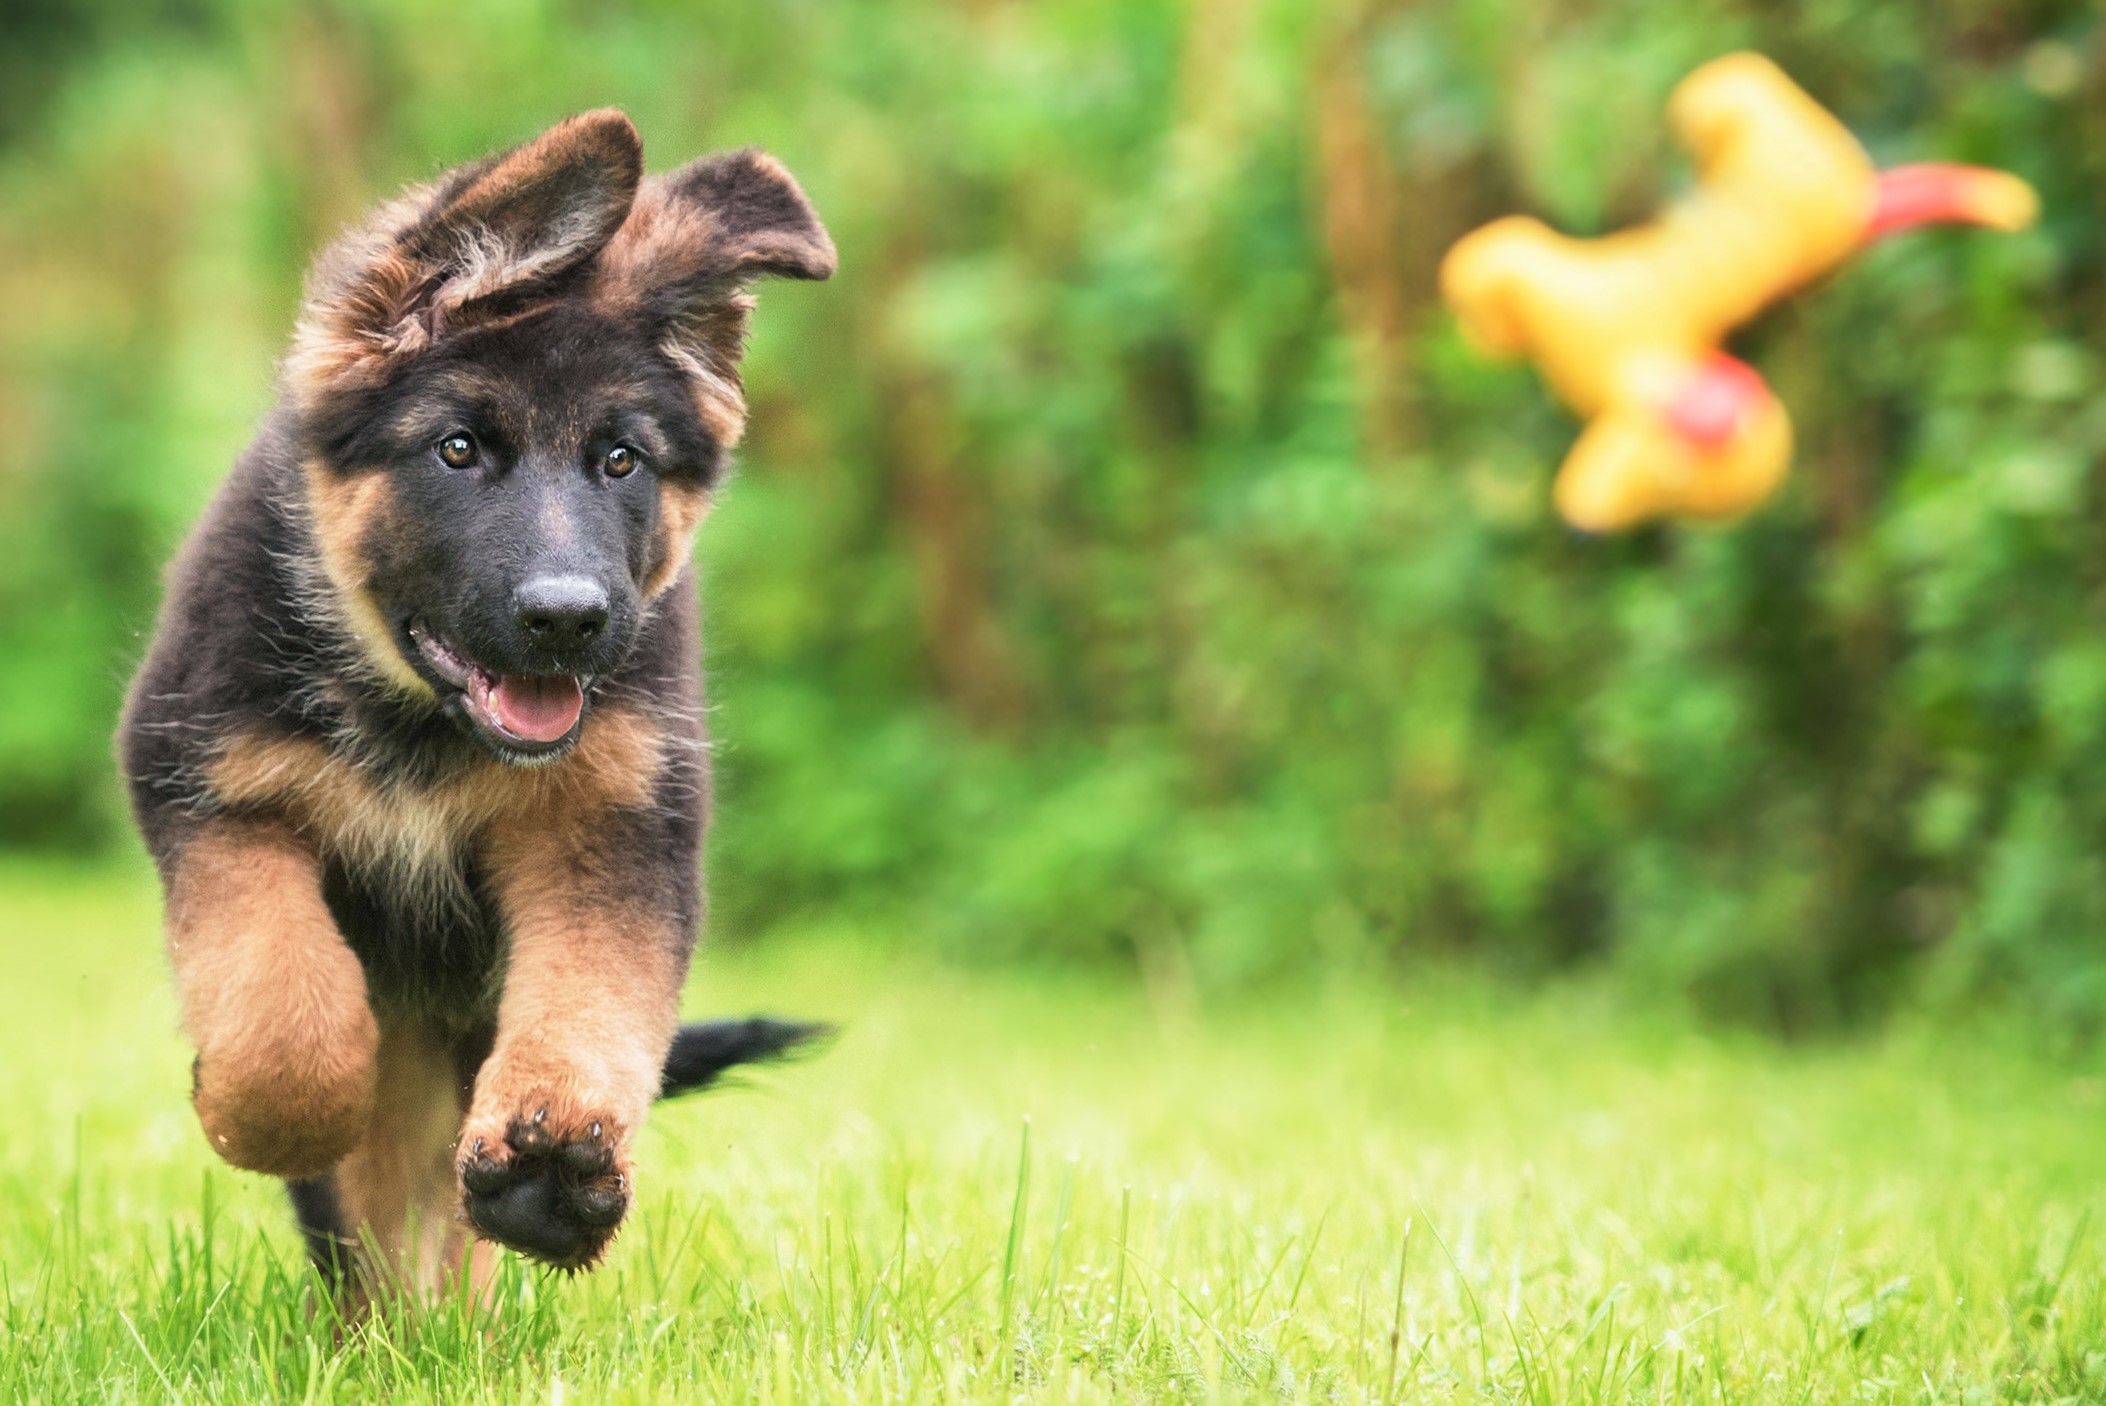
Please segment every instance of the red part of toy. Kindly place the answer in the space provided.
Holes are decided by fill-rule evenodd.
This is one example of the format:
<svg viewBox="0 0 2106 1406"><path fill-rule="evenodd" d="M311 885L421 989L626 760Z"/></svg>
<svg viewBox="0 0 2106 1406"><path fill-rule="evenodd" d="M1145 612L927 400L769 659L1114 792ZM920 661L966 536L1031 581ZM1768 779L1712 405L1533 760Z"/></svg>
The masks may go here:
<svg viewBox="0 0 2106 1406"><path fill-rule="evenodd" d="M1877 174L1874 208L1864 236L1867 243L1891 233L1934 223L1961 223L2014 232L2030 223L2037 207L2029 191L2005 173L1975 166L1949 163L1919 163L1890 168Z"/></svg>
<svg viewBox="0 0 2106 1406"><path fill-rule="evenodd" d="M1752 367L1725 352L1715 352L1696 369L1665 410L1665 417L1673 428L1691 442L1709 449L1726 445L1768 397L1767 385Z"/></svg>

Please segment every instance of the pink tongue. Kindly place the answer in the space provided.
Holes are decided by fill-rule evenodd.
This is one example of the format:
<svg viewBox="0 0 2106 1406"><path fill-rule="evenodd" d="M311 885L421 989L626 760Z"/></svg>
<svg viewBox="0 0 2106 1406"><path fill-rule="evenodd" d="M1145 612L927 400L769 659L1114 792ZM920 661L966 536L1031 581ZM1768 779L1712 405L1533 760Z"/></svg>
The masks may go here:
<svg viewBox="0 0 2106 1406"><path fill-rule="evenodd" d="M546 743L562 739L576 723L583 706L582 690L572 677L540 677L506 676L498 678L488 695L494 717L504 729L521 738Z"/></svg>

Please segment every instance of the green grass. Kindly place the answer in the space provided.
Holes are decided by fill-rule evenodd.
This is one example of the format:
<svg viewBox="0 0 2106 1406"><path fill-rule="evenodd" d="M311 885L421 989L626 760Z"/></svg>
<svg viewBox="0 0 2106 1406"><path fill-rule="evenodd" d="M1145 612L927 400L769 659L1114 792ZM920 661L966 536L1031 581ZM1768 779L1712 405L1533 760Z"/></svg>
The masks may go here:
<svg viewBox="0 0 2106 1406"><path fill-rule="evenodd" d="M339 1333L318 1317L277 1185L215 1165L192 1124L147 887L138 875L0 875L9 978L1 987L0 1400L967 1401L1060 1400L1974 1401L2106 1398L2100 1077L2028 1056L2006 1035L1897 1033L1865 1046L1798 1051L1704 1037L1581 990L1524 1002L1447 979L1414 990L1360 982L1185 1016L1111 980L959 971L877 959L838 939L704 962L696 1009L776 1008L843 1019L847 1033L823 1058L659 1112L641 1147L641 1206L603 1270L572 1280L509 1266L490 1314L456 1303Z"/></svg>

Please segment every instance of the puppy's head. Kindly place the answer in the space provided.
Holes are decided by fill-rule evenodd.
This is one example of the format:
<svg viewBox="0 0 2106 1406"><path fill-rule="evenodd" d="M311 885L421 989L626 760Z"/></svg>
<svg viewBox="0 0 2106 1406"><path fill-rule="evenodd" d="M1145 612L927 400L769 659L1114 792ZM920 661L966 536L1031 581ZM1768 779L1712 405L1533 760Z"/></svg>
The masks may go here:
<svg viewBox="0 0 2106 1406"><path fill-rule="evenodd" d="M622 662L652 599L676 578L745 414L737 366L751 303L745 287L759 275L825 279L834 267L833 245L791 176L758 151L724 153L645 180L638 137L625 115L605 110L571 119L521 147L461 169L395 202L319 260L284 378L305 446L308 503L330 595L371 667L397 689L434 698L504 760L530 763L559 755L575 742L596 681Z"/></svg>

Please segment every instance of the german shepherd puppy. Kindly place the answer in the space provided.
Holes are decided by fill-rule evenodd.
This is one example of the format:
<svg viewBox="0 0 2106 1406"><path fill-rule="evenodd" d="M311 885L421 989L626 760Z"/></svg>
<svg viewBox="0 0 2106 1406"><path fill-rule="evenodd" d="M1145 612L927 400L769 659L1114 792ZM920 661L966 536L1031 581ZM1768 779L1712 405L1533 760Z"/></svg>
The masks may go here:
<svg viewBox="0 0 2106 1406"><path fill-rule="evenodd" d="M767 1020L678 1027L676 1008L698 927L706 780L692 540L744 421L739 361L756 276L826 279L836 266L833 244L788 171L757 150L717 155L645 180L639 136L624 114L591 112L403 196L319 258L282 378L280 399L175 561L152 645L130 691L119 742L137 821L164 881L167 945L195 1062L192 1101L212 1148L233 1165L286 1178L311 1249L323 1266L430 1293L465 1269L481 1280L491 1240L566 1269L594 1263L631 1204L633 1143L652 1100L799 1041L810 1029Z"/></svg>

